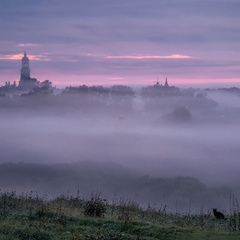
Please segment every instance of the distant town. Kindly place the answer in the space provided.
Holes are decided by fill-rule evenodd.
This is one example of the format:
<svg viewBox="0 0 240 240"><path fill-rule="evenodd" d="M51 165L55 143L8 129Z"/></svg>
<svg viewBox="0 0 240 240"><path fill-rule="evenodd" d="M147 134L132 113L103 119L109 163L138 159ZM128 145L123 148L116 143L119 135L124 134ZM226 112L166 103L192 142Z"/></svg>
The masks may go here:
<svg viewBox="0 0 240 240"><path fill-rule="evenodd" d="M123 85L114 85L110 87L102 86L89 86L85 85L73 86L69 86L64 89L59 89L53 85L49 79L41 82L31 77L29 60L26 49L21 60L20 79L18 83L14 82L6 81L5 85L0 87L0 108L19 108L28 106L33 108L40 107L47 108L49 107L74 109L90 111L100 111L104 112L118 111L119 119L124 119L123 115L125 115L129 112L154 113L159 115L163 121L169 122L173 121L188 122L192 121L193 117L213 120L215 119L226 120L227 117L232 121L236 119L240 119L239 108L233 107L225 113L227 105L221 105L221 99L229 99L223 98L218 94L226 94L237 97L240 97L240 89L236 87L226 88L210 89L180 88L172 85L166 77L163 84L157 81L152 85L143 87L140 90L136 91L131 87Z"/></svg>
<svg viewBox="0 0 240 240"><path fill-rule="evenodd" d="M30 95L37 94L53 94L60 91L55 91L50 80L46 80L42 82L38 81L37 78L32 78L30 72L30 67L29 63L30 61L27 55L26 48L21 61L20 79L18 83L16 81L10 82L12 81L6 81L4 86L0 86L0 93L2 97L7 96L19 96L23 94L29 93ZM164 97L165 96L175 96L185 94L188 92L181 92L179 88L174 86L170 86L167 77L162 85L158 80L153 86L143 87L141 92L143 96L147 96L151 95L155 97L160 96ZM65 92L72 93L77 91L82 92L86 92L86 87L90 91L98 90L102 90L107 91L107 87L102 87L96 86L92 87L88 87L85 85L74 87L66 87ZM119 91L123 93L134 94L129 87L123 87L123 85L115 85L112 90L115 92ZM230 88L222 88L217 90L234 92L235 93L240 93L240 89L235 87ZM204 89L209 91L214 89Z"/></svg>

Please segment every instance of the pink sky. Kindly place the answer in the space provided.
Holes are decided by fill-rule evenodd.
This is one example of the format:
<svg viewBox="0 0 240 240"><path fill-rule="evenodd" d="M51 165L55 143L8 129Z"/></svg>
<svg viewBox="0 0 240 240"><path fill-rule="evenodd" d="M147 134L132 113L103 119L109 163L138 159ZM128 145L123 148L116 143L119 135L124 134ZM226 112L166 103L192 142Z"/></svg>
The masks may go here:
<svg viewBox="0 0 240 240"><path fill-rule="evenodd" d="M167 76L171 84L176 85L236 85L240 84L240 56L238 51L240 47L239 14L240 3L236 1L210 0L195 1L181 0L164 1L154 0L112 1L108 0L96 1L81 1L73 0L69 3L63 0L49 1L29 1L12 4L7 1L3 2L0 11L0 20L4 23L0 27L2 33L0 41L1 45L0 54L0 85L8 81L19 81L20 75L21 59L26 45L28 55L30 59L31 76L41 81L48 79L58 86L81 85L111 85L115 84L136 85L147 85L152 84L158 80L163 81Z"/></svg>

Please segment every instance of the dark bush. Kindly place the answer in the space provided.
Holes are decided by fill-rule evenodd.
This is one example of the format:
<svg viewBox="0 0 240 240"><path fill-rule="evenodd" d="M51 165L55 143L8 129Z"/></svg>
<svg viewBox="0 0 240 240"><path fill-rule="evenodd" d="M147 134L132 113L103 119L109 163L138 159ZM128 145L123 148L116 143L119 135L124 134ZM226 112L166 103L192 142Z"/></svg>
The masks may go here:
<svg viewBox="0 0 240 240"><path fill-rule="evenodd" d="M106 200L101 199L99 196L94 196L96 197L91 197L90 200L87 201L84 207L84 214L85 216L96 217L104 217L105 212L106 214L106 209L107 205Z"/></svg>

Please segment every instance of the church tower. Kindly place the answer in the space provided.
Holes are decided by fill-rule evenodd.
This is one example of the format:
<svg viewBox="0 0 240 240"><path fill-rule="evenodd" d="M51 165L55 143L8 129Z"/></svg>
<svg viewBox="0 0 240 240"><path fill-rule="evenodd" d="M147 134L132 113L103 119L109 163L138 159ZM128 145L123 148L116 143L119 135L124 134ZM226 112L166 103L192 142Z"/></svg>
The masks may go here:
<svg viewBox="0 0 240 240"><path fill-rule="evenodd" d="M31 78L30 76L29 59L27 56L26 50L25 48L24 56L22 58L22 64L20 74L19 89L26 90L31 90L35 87L37 86L37 79L35 78Z"/></svg>
<svg viewBox="0 0 240 240"><path fill-rule="evenodd" d="M29 62L29 58L27 57L26 48L22 60L21 74L20 81L23 81L27 79L31 79L30 74Z"/></svg>

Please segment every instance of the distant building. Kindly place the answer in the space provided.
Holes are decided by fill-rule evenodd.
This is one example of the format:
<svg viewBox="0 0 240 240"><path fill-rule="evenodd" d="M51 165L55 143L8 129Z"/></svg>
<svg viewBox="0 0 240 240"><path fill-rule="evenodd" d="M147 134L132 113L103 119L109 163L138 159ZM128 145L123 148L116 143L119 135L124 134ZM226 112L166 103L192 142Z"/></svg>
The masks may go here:
<svg viewBox="0 0 240 240"><path fill-rule="evenodd" d="M160 84L157 80L157 83L151 86L149 86L142 88L141 93L141 95L148 98L163 97L173 97L181 95L180 89L174 86L170 86L168 83L168 79L166 77L164 85Z"/></svg>
<svg viewBox="0 0 240 240"><path fill-rule="evenodd" d="M9 92L14 93L16 93L17 89L17 85L15 81L14 80L13 85L10 81L6 81L4 86L0 86L0 93L11 93Z"/></svg>
<svg viewBox="0 0 240 240"><path fill-rule="evenodd" d="M20 81L24 81L31 78L30 75L29 60L29 58L27 56L26 50L22 59L22 62L21 75Z"/></svg>
<svg viewBox="0 0 240 240"><path fill-rule="evenodd" d="M37 86L38 83L36 78L31 78L30 76L29 59L27 56L26 50L25 49L24 55L21 61L22 61L22 66L20 71L20 75L19 88L23 90L30 90Z"/></svg>
<svg viewBox="0 0 240 240"><path fill-rule="evenodd" d="M165 81L164 87L169 87L167 77Z"/></svg>

